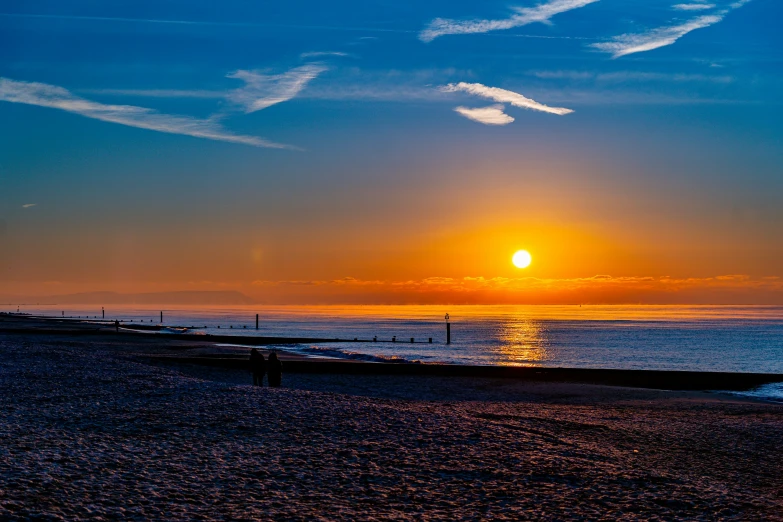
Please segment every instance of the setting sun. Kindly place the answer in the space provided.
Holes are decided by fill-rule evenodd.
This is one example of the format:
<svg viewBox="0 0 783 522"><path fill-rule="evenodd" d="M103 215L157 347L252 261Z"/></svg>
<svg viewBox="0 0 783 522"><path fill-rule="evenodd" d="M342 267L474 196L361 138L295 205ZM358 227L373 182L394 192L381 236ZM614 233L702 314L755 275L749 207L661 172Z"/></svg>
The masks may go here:
<svg viewBox="0 0 783 522"><path fill-rule="evenodd" d="M525 268L529 266L532 261L532 257L528 251L524 250L519 250L513 255L512 259L512 263L518 268Z"/></svg>

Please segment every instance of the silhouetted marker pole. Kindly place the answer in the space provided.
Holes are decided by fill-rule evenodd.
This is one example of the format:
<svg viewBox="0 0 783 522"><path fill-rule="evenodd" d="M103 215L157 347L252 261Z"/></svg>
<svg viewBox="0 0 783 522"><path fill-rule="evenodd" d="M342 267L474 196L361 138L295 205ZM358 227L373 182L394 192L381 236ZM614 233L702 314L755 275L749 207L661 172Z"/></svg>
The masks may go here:
<svg viewBox="0 0 783 522"><path fill-rule="evenodd" d="M163 311L161 311L160 314L160 323L163 324Z"/></svg>
<svg viewBox="0 0 783 522"><path fill-rule="evenodd" d="M259 328L259 314L256 314L256 330L260 329Z"/></svg>
<svg viewBox="0 0 783 522"><path fill-rule="evenodd" d="M105 310L103 306L102 309L102 319L105 319Z"/></svg>
<svg viewBox="0 0 783 522"><path fill-rule="evenodd" d="M448 312L445 316L446 324L446 344L451 344L451 339L450 324L449 320L450 318Z"/></svg>

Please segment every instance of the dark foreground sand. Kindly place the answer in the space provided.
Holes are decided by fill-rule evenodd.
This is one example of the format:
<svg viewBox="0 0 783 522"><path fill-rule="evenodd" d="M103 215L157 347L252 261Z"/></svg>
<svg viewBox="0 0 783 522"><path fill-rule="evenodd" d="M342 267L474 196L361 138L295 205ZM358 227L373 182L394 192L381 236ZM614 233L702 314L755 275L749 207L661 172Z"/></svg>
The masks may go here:
<svg viewBox="0 0 783 522"><path fill-rule="evenodd" d="M262 519L512 519L654 520L687 519L783 520L783 406L702 393L677 393L567 384L525 383L511 380L408 376L285 375L282 389L252 388L244 372L172 364L152 365L130 354L151 348L41 336L0 335L0 519Z"/></svg>

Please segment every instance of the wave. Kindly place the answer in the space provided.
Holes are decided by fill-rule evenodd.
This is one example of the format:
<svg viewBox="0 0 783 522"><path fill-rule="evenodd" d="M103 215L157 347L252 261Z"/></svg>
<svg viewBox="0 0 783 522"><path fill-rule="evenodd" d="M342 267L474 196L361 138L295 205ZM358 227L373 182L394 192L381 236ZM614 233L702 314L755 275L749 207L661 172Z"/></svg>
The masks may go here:
<svg viewBox="0 0 783 522"><path fill-rule="evenodd" d="M151 332L158 334L179 334L188 333L203 334L203 332L192 332L188 327L176 327L154 326L147 327L136 325L128 325L124 326L120 326L120 330L138 333L143 333L147 334Z"/></svg>
<svg viewBox="0 0 783 522"><path fill-rule="evenodd" d="M300 347L296 350L300 352L323 357L328 357L353 360L357 360L369 362L409 364L421 364L420 360L410 360L394 355L372 355L363 353L347 351L329 347L308 346L306 347Z"/></svg>
<svg viewBox="0 0 783 522"><path fill-rule="evenodd" d="M783 382L779 383L774 383L766 384L749 391L735 392L730 392L736 395L755 398L771 402L783 403Z"/></svg>

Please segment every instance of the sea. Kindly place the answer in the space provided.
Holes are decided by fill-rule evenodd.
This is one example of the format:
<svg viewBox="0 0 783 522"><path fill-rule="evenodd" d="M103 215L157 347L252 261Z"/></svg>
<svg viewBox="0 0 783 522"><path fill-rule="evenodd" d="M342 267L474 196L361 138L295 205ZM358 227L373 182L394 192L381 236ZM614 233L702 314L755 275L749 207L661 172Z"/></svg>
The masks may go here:
<svg viewBox="0 0 783 522"><path fill-rule="evenodd" d="M665 306L643 305L602 306L587 305L557 306L400 305L376 306L173 306L164 307L113 305L103 311L107 320L122 319L124 327L133 329L135 325L167 325L163 332L178 332L177 327L186 327L189 333L237 336L284 336L352 340L348 342L311 343L279 345L286 350L306 355L373 361L391 360L427 363L561 367L783 373L783 306ZM42 315L102 319L101 306L30 306L19 307L20 312ZM782 385L769 385L758 393L783 398ZM0 311L16 312L18 307L5 305ZM451 343L447 343L447 322L451 332ZM256 330L256 313L260 317Z"/></svg>

